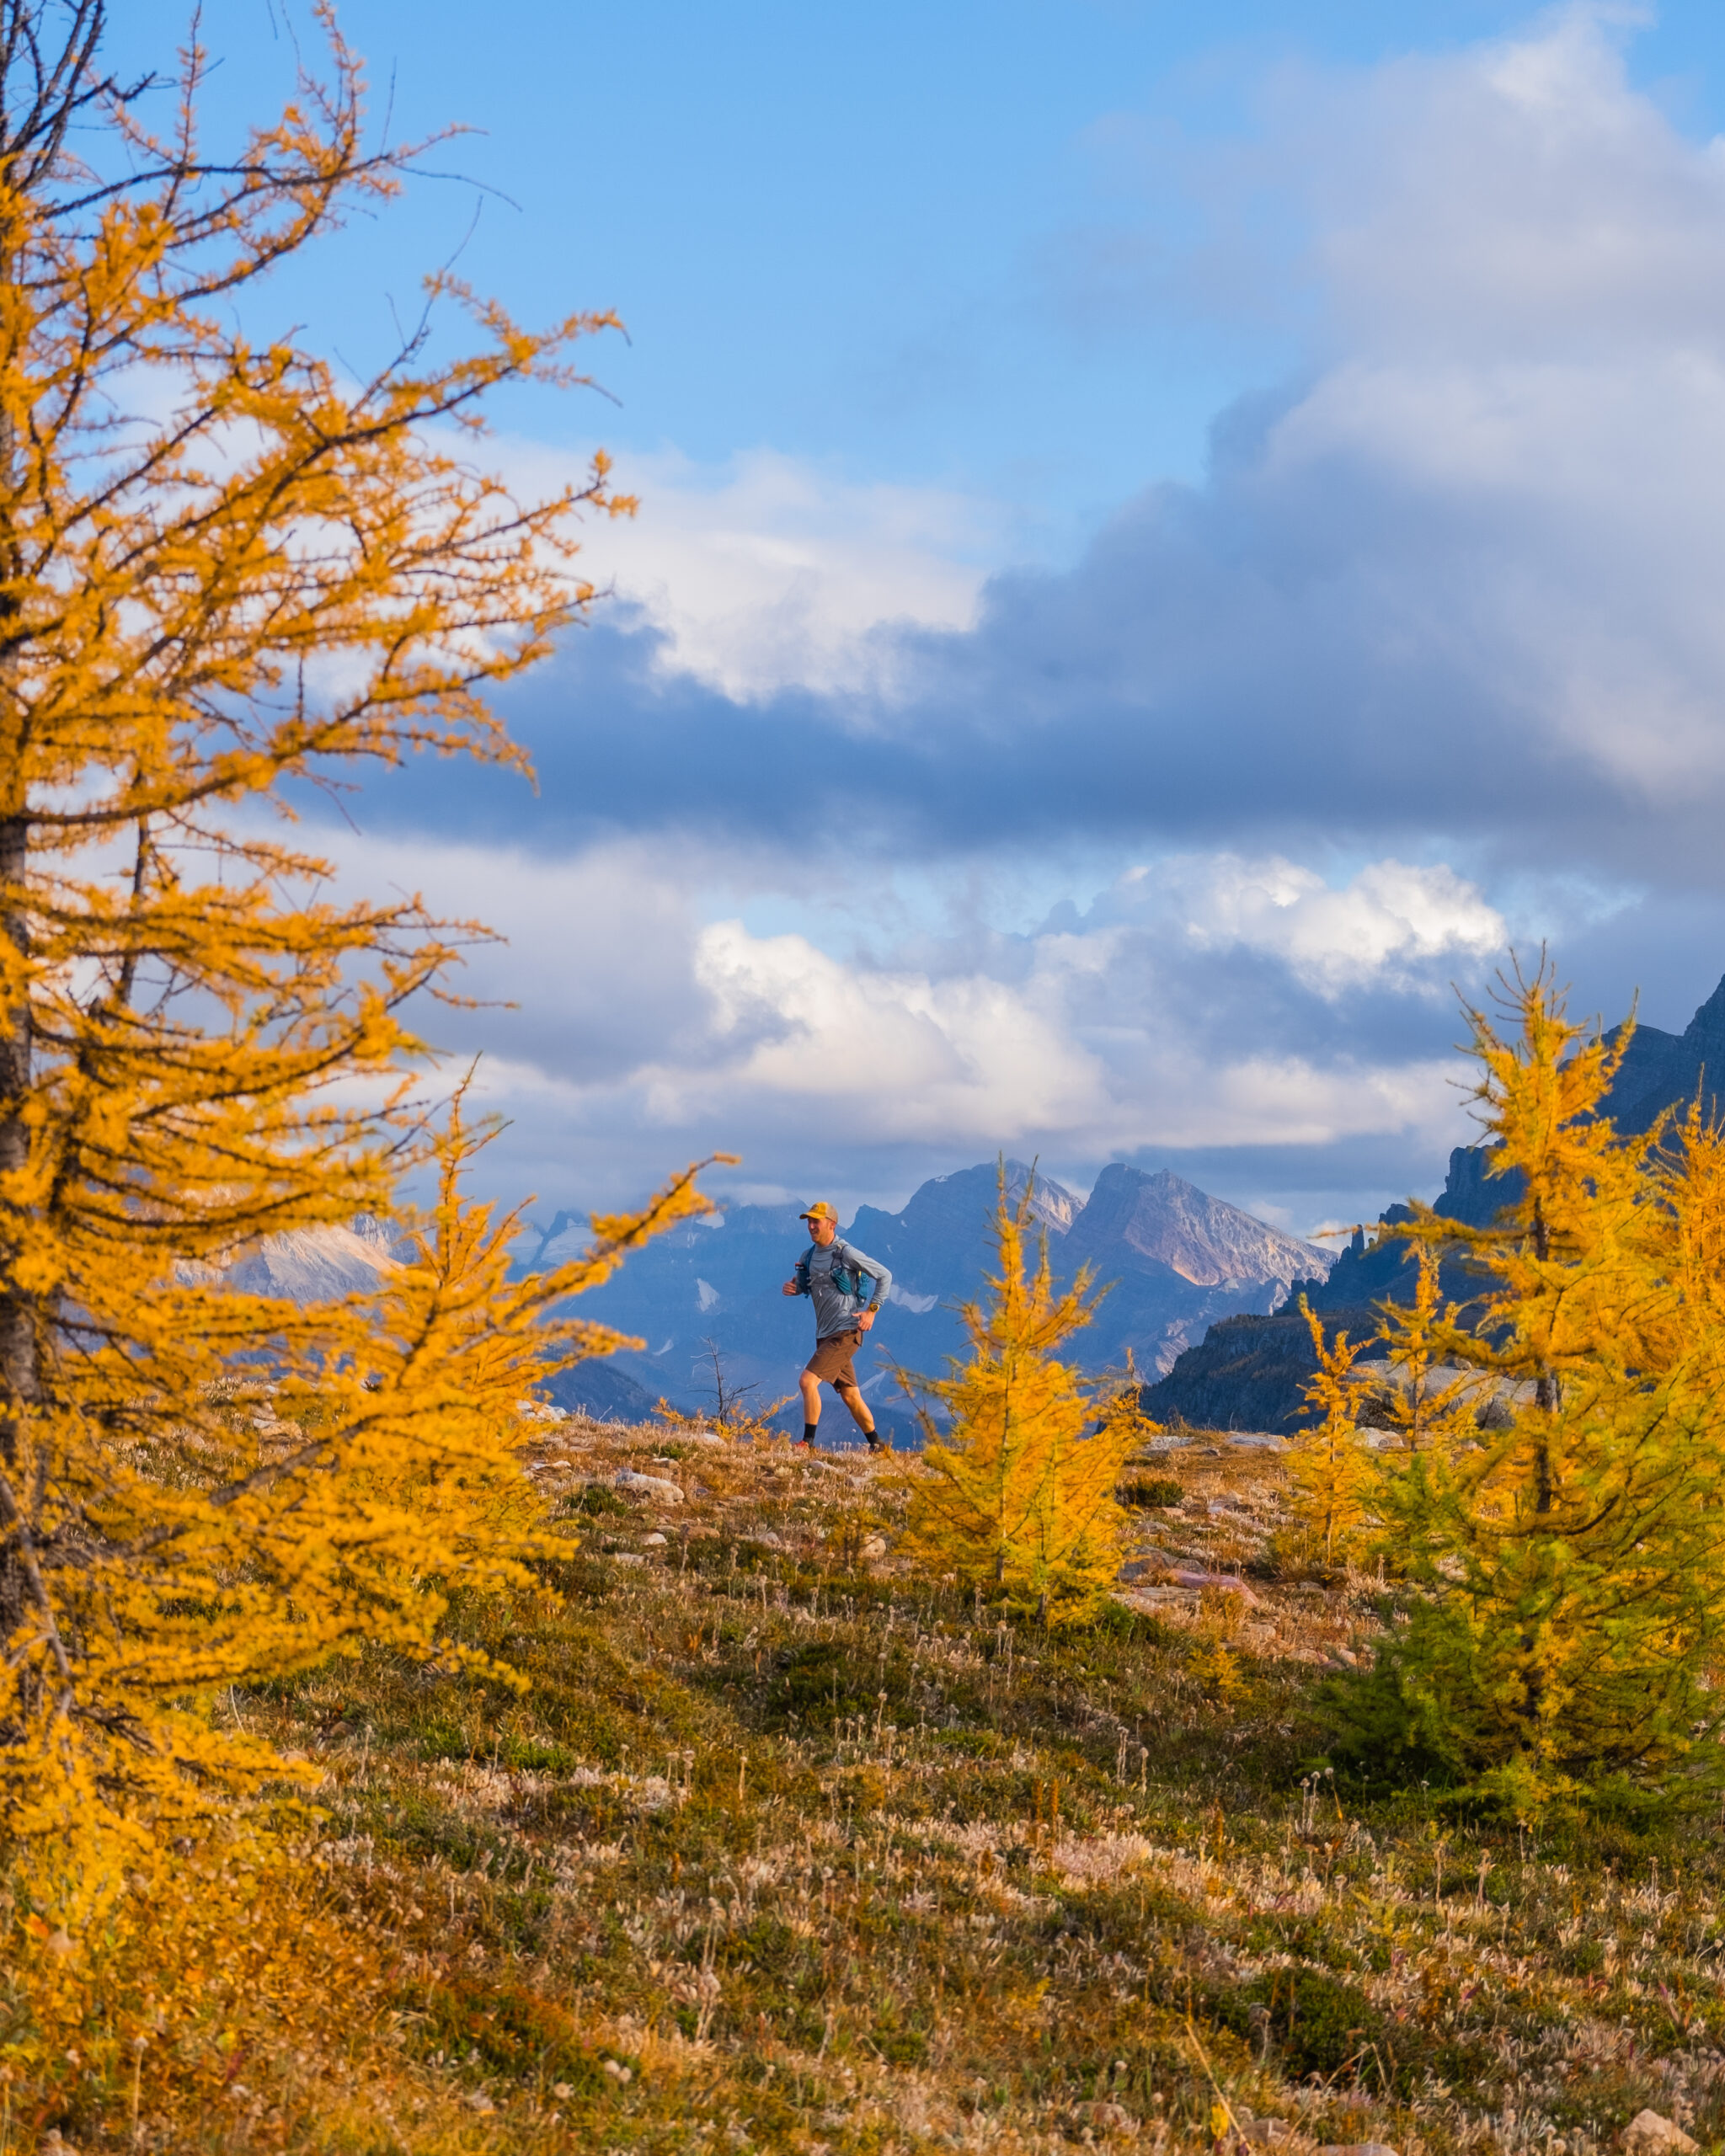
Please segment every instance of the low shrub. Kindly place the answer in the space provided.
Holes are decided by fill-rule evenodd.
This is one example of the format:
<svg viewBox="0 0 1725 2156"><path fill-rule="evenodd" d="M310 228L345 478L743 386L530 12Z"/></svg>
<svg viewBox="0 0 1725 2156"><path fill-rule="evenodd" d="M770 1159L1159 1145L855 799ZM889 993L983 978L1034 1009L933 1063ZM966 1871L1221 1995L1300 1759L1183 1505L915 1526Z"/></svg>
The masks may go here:
<svg viewBox="0 0 1725 2156"><path fill-rule="evenodd" d="M1172 1476L1155 1476L1118 1485L1115 1493L1116 1499L1122 1506L1140 1509L1168 1509L1180 1505L1185 1494L1183 1485Z"/></svg>

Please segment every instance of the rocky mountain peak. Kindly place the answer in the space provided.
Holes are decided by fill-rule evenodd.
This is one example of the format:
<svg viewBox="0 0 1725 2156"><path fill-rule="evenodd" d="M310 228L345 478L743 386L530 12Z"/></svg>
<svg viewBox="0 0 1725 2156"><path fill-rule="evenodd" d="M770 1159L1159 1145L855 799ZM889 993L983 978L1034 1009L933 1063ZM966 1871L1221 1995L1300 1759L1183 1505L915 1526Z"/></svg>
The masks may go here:
<svg viewBox="0 0 1725 2156"><path fill-rule="evenodd" d="M1212 1288L1248 1283L1288 1282L1327 1271L1334 1255L1290 1235L1166 1170L1150 1172L1116 1162L1103 1170L1065 1241L1066 1260L1114 1267L1134 1260L1168 1268L1196 1287Z"/></svg>
<svg viewBox="0 0 1725 2156"><path fill-rule="evenodd" d="M937 1235L945 1230L961 1235L968 1244L980 1227L992 1218L997 1198L999 1163L983 1163L928 1180L918 1187L899 1214L891 1218L918 1236ZM1081 1210L1083 1202L1062 1186L1017 1159L1003 1162L1008 1201L1020 1202L1028 1187L1032 1190L1031 1209L1033 1216L1055 1235L1065 1235ZM867 1207L860 1209L857 1219L888 1218Z"/></svg>

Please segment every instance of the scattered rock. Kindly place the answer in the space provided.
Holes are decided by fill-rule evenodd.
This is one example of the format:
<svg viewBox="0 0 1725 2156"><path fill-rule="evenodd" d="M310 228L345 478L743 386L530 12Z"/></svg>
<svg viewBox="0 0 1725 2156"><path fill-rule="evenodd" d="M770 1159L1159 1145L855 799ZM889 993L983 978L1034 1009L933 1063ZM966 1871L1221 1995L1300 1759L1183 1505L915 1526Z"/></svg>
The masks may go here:
<svg viewBox="0 0 1725 2156"><path fill-rule="evenodd" d="M1621 2144L1626 2156L1691 2156L1699 2145L1671 2121L1649 2109L1644 2109L1633 2118L1622 2134Z"/></svg>
<svg viewBox="0 0 1725 2156"><path fill-rule="evenodd" d="M494 2102L483 2091L475 2091L466 2099L467 2107L475 2112L483 2115L494 2114L496 2108Z"/></svg>
<svg viewBox="0 0 1725 2156"><path fill-rule="evenodd" d="M625 1565L636 1566L645 1565L648 1561L644 1556L639 1553L624 1552L614 1552L611 1558L614 1562Z"/></svg>
<svg viewBox="0 0 1725 2156"><path fill-rule="evenodd" d="M39 2156L79 2156L75 2145L63 2138L58 2128L50 2128L39 2143Z"/></svg>
<svg viewBox="0 0 1725 2156"><path fill-rule="evenodd" d="M1258 1598L1240 1577L1204 1570L1181 1568L1174 1572L1172 1576L1175 1585L1189 1589L1216 1589L1240 1594L1248 1604L1255 1604Z"/></svg>
<svg viewBox="0 0 1725 2156"><path fill-rule="evenodd" d="M1164 1584L1146 1584L1142 1582L1122 1587L1121 1596L1128 1606L1153 1614L1161 1609L1172 1608L1192 1611L1199 1606L1199 1598L1198 1591Z"/></svg>
<svg viewBox="0 0 1725 2156"><path fill-rule="evenodd" d="M644 1547L663 1547L667 1545L667 1538L664 1533L655 1531L644 1537Z"/></svg>
<svg viewBox="0 0 1725 2156"><path fill-rule="evenodd" d="M1140 1551L1139 1556L1122 1565L1119 1577L1122 1581L1129 1583L1140 1579L1158 1577L1172 1572L1178 1561L1172 1554L1153 1545Z"/></svg>
<svg viewBox="0 0 1725 2156"><path fill-rule="evenodd" d="M887 1555L887 1544L882 1537L876 1535L870 1538L861 1545L858 1554L862 1561L877 1561Z"/></svg>
<svg viewBox="0 0 1725 2156"><path fill-rule="evenodd" d="M1234 1432L1227 1434L1230 1445L1240 1448L1281 1452L1288 1449L1288 1441L1276 1433L1259 1432Z"/></svg>
<svg viewBox="0 0 1725 2156"><path fill-rule="evenodd" d="M613 1479L615 1486L621 1490L652 1497L661 1501L681 1504L684 1501L683 1492L679 1485L665 1478L654 1477L626 1468L617 1470Z"/></svg>

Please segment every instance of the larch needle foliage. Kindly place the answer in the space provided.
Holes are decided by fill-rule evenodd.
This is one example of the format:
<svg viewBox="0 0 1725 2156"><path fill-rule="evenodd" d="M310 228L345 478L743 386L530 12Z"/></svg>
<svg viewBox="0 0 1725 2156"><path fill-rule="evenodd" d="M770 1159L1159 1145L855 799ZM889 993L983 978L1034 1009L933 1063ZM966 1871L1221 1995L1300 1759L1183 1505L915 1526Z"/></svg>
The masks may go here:
<svg viewBox="0 0 1725 2156"><path fill-rule="evenodd" d="M1029 1188L1015 1208L1007 1199L1003 1174L992 1232L999 1261L987 1305L970 1304L962 1311L972 1355L946 1380L906 1380L923 1397L944 1406L951 1420L945 1433L927 1407L918 1411L927 1443L911 1495L906 1546L932 1566L955 1574L962 1583L1001 1590L1007 1601L1055 1622L1081 1622L1093 1617L1115 1581L1124 1518L1114 1493L1124 1458L1142 1433L1135 1416L1108 1414L1096 1428L1097 1405L1080 1374L1056 1357L1061 1345L1090 1321L1094 1299L1085 1272L1065 1293L1055 1292L1044 1235L1033 1270L1027 1271L1025 1242L1033 1222Z"/></svg>
<svg viewBox="0 0 1725 2156"><path fill-rule="evenodd" d="M1327 1343L1321 1320L1301 1296L1300 1307L1311 1331L1316 1361L1316 1373L1306 1389L1307 1403L1321 1412L1322 1420L1298 1437L1290 1463L1290 1476L1302 1518L1322 1544L1324 1566L1332 1566L1351 1552L1369 1522L1368 1493L1373 1478L1357 1425L1355 1389L1349 1378L1360 1350L1343 1334Z"/></svg>
<svg viewBox="0 0 1725 2156"><path fill-rule="evenodd" d="M1508 1427L1460 1438L1455 1398L1427 1422L1431 1441L1401 1456L1380 1492L1386 1542L1416 1588L1409 1617L1344 1706L1344 1750L1460 1782L1530 1816L1548 1804L1712 1785L1721 1774L1719 1664L1725 1598L1725 1141L1694 1112L1644 1136L1620 1136L1599 1107L1631 1036L1589 1037L1570 1020L1545 964L1505 985L1512 1033L1471 1011L1480 1117L1493 1149L1488 1168L1514 1196L1492 1227L1474 1230L1420 1210L1405 1232L1430 1253L1460 1244L1481 1267L1487 1289L1474 1324L1432 1308L1410 1315L1423 1355L1440 1353L1514 1399Z"/></svg>
<svg viewBox="0 0 1725 2156"><path fill-rule="evenodd" d="M439 1200L375 1302L308 1309L219 1289L212 1277L256 1237L389 1209L413 1141L408 999L439 990L453 944L420 901L338 902L326 864L286 843L287 788L428 748L521 765L484 702L585 609L574 531L580 513L624 510L599 460L586 486L523 502L475 463L487 395L514 383L567 381L570 344L611 318L577 315L536 334L436 277L424 318L382 366L356 381L287 336L259 333L271 267L393 190L416 153L366 148L360 69L323 13L328 72L236 149L206 153L196 130L202 56L188 52L174 83L127 88L102 72L103 0L0 0L0 1780L13 1844L57 1854L67 1905L99 1898L113 1852L198 1796L268 1771L264 1753L214 1732L205 1706L217 1686L299 1666L364 1637L425 1648L436 1632L439 1580L502 1581L531 1545L514 1405L552 1357L609 1345L595 1328L549 1334L539 1319L655 1228L702 1203L682 1177L640 1217L600 1223L590 1260L524 1286L507 1280L508 1226L462 1200L460 1115L441 1140ZM466 315L473 350L434 360L432 309Z"/></svg>
<svg viewBox="0 0 1725 2156"><path fill-rule="evenodd" d="M1439 1262L1429 1244L1416 1247L1416 1275L1413 1302L1385 1305L1380 1337L1388 1348L1392 1383L1384 1404L1387 1423L1409 1453L1436 1450L1449 1454L1477 1439L1482 1398L1495 1390L1489 1375L1448 1363L1446 1344L1457 1337L1457 1308L1441 1299Z"/></svg>

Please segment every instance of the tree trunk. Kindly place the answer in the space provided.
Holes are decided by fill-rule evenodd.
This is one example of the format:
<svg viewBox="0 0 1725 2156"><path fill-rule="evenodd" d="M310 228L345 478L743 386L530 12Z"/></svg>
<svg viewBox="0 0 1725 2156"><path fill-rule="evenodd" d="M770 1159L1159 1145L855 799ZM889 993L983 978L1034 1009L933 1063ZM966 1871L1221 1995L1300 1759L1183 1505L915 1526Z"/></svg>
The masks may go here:
<svg viewBox="0 0 1725 2156"><path fill-rule="evenodd" d="M36 1299L17 1283L18 1237L3 1211L0 1211L0 1465L17 1488L15 1471L23 1452L25 1420L40 1396ZM0 1009L0 1176L18 1175L27 1166L29 1138L24 1116L31 1076L31 1024L27 992L9 1008ZM29 957L29 926L22 902L28 856L29 823L20 803L0 819L0 891L7 894L0 931L21 959ZM14 1535L0 1543L0 1642L13 1637L24 1616L28 1589L22 1556Z"/></svg>
<svg viewBox="0 0 1725 2156"><path fill-rule="evenodd" d="M0 1000L0 1177L21 1177L28 1164L29 1133L25 1118L32 1077L32 1027L26 969L30 947L26 892L30 831L24 763L24 713L16 692L17 663L8 635L7 654L0 659L0 935L16 956L20 979L15 1001ZM25 1422L40 1392L36 1300L18 1284L19 1241L8 1205L0 1199L0 1462L22 1512L27 1502L16 1471L24 1454ZM29 1589L20 1538L28 1524L0 1539L0 1646L14 1637L25 1614ZM22 570L16 524L9 515L0 543L0 632L13 632L22 610L18 585ZM9 414L0 414L0 487L9 502L14 499L18 463L15 421ZM9 221L0 238L0 279L17 274L17 232ZM1 144L0 172L13 177L14 145Z"/></svg>
<svg viewBox="0 0 1725 2156"><path fill-rule="evenodd" d="M1554 1495L1548 1428L1542 1425L1536 1444L1535 1473L1535 1511L1541 1516L1552 1510ZM1541 1364L1535 1374L1535 1406L1542 1417L1550 1417L1557 1407L1557 1386L1549 1369ZM1549 1257L1549 1233L1541 1207L1535 1200L1533 1225L1534 1255L1542 1263Z"/></svg>

